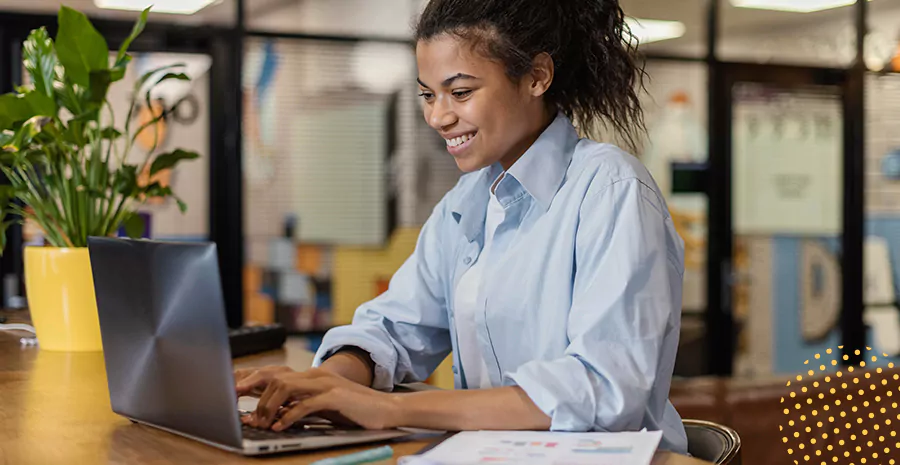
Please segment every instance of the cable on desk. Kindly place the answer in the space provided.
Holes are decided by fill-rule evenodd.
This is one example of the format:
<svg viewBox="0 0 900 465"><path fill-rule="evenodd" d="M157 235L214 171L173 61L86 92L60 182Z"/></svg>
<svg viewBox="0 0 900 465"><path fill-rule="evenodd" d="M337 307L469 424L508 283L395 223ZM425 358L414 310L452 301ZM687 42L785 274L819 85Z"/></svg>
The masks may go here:
<svg viewBox="0 0 900 465"><path fill-rule="evenodd" d="M36 334L35 328L33 326L25 324L0 324L0 330L11 331L22 331L29 332L33 334Z"/></svg>
<svg viewBox="0 0 900 465"><path fill-rule="evenodd" d="M35 327L25 324L0 324L0 331L21 331L30 333L36 335ZM36 346L38 342L36 337L20 337L20 343L24 346Z"/></svg>

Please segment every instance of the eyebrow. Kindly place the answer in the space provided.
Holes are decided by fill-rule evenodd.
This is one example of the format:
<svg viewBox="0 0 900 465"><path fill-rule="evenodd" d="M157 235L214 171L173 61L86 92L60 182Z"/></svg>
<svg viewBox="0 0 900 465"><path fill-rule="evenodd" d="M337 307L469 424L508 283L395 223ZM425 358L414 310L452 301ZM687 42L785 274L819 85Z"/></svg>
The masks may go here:
<svg viewBox="0 0 900 465"><path fill-rule="evenodd" d="M455 81L461 79L478 79L477 77L470 75L462 73L457 73L457 74L446 79L441 83L442 87L447 87L451 85ZM422 82L420 78L417 78L417 82L423 87L430 88L423 82Z"/></svg>

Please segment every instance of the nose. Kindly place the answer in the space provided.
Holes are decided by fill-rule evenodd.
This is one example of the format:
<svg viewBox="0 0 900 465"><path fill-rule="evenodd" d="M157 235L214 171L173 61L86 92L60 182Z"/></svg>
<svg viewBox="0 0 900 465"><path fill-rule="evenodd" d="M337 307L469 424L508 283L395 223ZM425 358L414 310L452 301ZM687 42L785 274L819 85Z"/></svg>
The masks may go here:
<svg viewBox="0 0 900 465"><path fill-rule="evenodd" d="M436 130L440 131L456 123L457 117L453 111L450 104L443 98L437 97L430 109L430 113L428 116L428 124Z"/></svg>

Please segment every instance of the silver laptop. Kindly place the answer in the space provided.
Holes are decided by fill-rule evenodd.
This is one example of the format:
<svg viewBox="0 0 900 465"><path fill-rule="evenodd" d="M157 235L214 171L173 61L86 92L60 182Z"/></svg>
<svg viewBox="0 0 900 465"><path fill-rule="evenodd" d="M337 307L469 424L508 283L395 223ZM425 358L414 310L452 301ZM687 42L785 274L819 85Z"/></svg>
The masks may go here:
<svg viewBox="0 0 900 465"><path fill-rule="evenodd" d="M280 433L246 427L240 422L218 265L216 245L209 243L180 243L91 237L88 244L98 309L112 411L135 422L161 429L223 449L248 455L321 448L386 440L412 434L402 430L372 431L338 427L322 420L311 419Z"/></svg>

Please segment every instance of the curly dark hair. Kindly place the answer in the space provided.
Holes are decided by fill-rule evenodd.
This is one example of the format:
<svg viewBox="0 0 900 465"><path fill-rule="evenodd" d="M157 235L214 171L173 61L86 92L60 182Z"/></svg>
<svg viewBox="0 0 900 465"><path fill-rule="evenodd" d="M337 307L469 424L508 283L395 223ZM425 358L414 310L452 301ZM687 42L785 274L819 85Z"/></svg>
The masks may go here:
<svg viewBox="0 0 900 465"><path fill-rule="evenodd" d="M417 41L428 40L446 33L467 41L485 56L503 63L510 79L519 79L530 71L534 57L543 52L550 54L555 66L554 79L545 97L549 105L553 105L573 121L588 136L598 135L597 129L610 127L624 137L629 149L637 151L639 138L646 130L638 94L644 87L644 63L637 58L637 43L628 26L618 0L431 0L418 20L415 35Z"/></svg>

